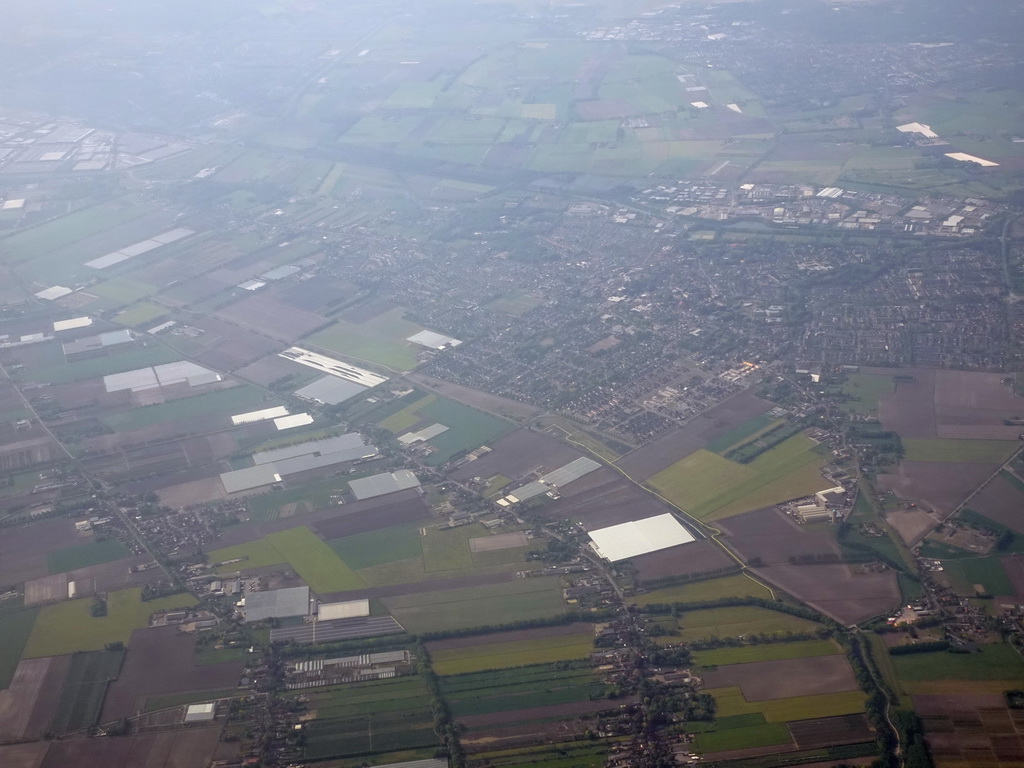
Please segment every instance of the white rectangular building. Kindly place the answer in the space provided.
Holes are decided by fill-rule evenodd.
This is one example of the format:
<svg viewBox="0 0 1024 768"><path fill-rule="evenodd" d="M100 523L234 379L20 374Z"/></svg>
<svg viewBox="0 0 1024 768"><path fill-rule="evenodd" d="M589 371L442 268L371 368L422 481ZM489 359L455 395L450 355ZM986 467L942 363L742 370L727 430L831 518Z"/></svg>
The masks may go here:
<svg viewBox="0 0 1024 768"><path fill-rule="evenodd" d="M609 561L614 562L688 543L696 539L670 512L665 514L595 530L588 533L593 547L598 554Z"/></svg>

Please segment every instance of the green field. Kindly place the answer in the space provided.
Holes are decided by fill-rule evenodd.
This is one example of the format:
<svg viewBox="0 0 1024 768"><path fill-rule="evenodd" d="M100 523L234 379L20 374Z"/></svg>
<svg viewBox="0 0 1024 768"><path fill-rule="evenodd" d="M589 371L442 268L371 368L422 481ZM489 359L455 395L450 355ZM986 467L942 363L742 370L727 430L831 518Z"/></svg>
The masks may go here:
<svg viewBox="0 0 1024 768"><path fill-rule="evenodd" d="M944 651L926 653L891 656L891 662L900 680L906 682L957 680L985 680L1024 679L1024 660L1011 646L1003 644L981 646L979 653L951 653Z"/></svg>
<svg viewBox="0 0 1024 768"><path fill-rule="evenodd" d="M559 661L588 658L593 649L594 632L588 627L586 631L569 635L557 635L526 640L490 643L456 649L438 650L431 652L434 671L441 675L454 675L485 670L524 666Z"/></svg>
<svg viewBox="0 0 1024 768"><path fill-rule="evenodd" d="M513 315L517 317L522 315L538 306L541 302L540 298L532 295L520 292L514 292L493 301L486 305L486 309L496 312Z"/></svg>
<svg viewBox="0 0 1024 768"><path fill-rule="evenodd" d="M109 681L118 676L124 654L124 650L108 651L99 650L88 653L75 653L60 693L60 699L50 728L54 733L63 734L87 728L97 723Z"/></svg>
<svg viewBox="0 0 1024 768"><path fill-rule="evenodd" d="M986 463L999 464L1006 460L1019 446L1018 441L950 439L904 439L905 460L910 461Z"/></svg>
<svg viewBox="0 0 1024 768"><path fill-rule="evenodd" d="M740 442L750 439L761 433L770 429L781 421L766 414L762 414L742 423L708 443L705 447L708 450L721 455Z"/></svg>
<svg viewBox="0 0 1024 768"><path fill-rule="evenodd" d="M25 375L33 381L58 384L97 378L108 375L181 360L181 356L173 350L160 344L152 344L145 346L135 346L131 344L126 344L121 347L110 347L111 354L72 362L63 362L48 366L30 368Z"/></svg>
<svg viewBox="0 0 1024 768"><path fill-rule="evenodd" d="M221 566L217 572L227 573L286 563L318 594L351 590L364 586L364 582L336 553L307 526L299 526L283 531L272 533L260 540L208 552L208 560L212 563L245 557L246 561Z"/></svg>
<svg viewBox="0 0 1024 768"><path fill-rule="evenodd" d="M563 704L604 698L608 686L597 680L594 670L588 666L564 669L557 665L534 665L525 667L449 676L441 679L441 689L455 716L485 714L558 704Z"/></svg>
<svg viewBox="0 0 1024 768"><path fill-rule="evenodd" d="M279 400L273 399L268 400L266 392L249 385L216 391L147 406L138 407L103 418L104 423L116 432L131 431L168 422L195 420L205 418L210 422L208 428L214 428L218 417L222 418L225 427L230 425L230 415L256 409L267 408L282 404Z"/></svg>
<svg viewBox="0 0 1024 768"><path fill-rule="evenodd" d="M494 440L515 428L514 424L460 403L433 395L426 395L380 420L378 425L398 435L414 428L440 423L450 427L447 431L428 441L436 450L429 454L424 461L431 466L440 465L456 456Z"/></svg>
<svg viewBox="0 0 1024 768"><path fill-rule="evenodd" d="M132 630L147 626L150 615L159 611L196 605L196 599L187 593L145 602L141 601L141 588L131 588L110 593L107 600L107 616L93 617L90 612L94 601L90 598L71 600L41 608L23 655L27 658L57 655L81 651L99 651L108 643L121 642L127 646Z"/></svg>
<svg viewBox="0 0 1024 768"><path fill-rule="evenodd" d="M856 373L846 375L846 381L841 385L840 391L851 399L842 403L840 407L857 414L862 415L877 414L879 399L884 395L893 392L895 387L892 375Z"/></svg>
<svg viewBox="0 0 1024 768"><path fill-rule="evenodd" d="M755 597L770 599L772 595L768 588L743 573L659 589L629 598L634 603L641 606L655 604L684 603L719 599L729 597Z"/></svg>
<svg viewBox="0 0 1024 768"><path fill-rule="evenodd" d="M28 608L20 610L0 612L0 690L7 688L10 684L20 659L24 651L39 611L39 608Z"/></svg>
<svg viewBox="0 0 1024 768"><path fill-rule="evenodd" d="M51 574L60 573L116 560L130 556L131 552L118 539L108 539L101 541L95 541L80 545L52 551L47 554L48 567Z"/></svg>
<svg viewBox="0 0 1024 768"><path fill-rule="evenodd" d="M473 755L493 768L509 768L516 766L528 765L532 768L603 768L607 757L608 747L604 742L562 742L543 746L498 750Z"/></svg>
<svg viewBox="0 0 1024 768"><path fill-rule="evenodd" d="M482 524L476 524L443 530L435 527L427 528L427 535L421 538L424 567L427 572L443 571L472 568L474 564L473 555L470 550L469 539L488 535L487 529Z"/></svg>
<svg viewBox="0 0 1024 768"><path fill-rule="evenodd" d="M803 640L805 641L773 643L711 649L694 651L693 658L695 663L701 666L715 666L753 662L835 655L840 653L841 649L831 640Z"/></svg>
<svg viewBox="0 0 1024 768"><path fill-rule="evenodd" d="M308 337L305 342L335 353L380 364L395 370L406 371L416 367L418 346L406 341L407 338L423 330L422 326L405 319L406 310L402 307L397 307L360 323L338 320L335 324Z"/></svg>
<svg viewBox="0 0 1024 768"><path fill-rule="evenodd" d="M788 729L784 723L773 722L759 725L700 733L696 738L697 745L702 753L706 753L737 749L743 749L792 743L792 739Z"/></svg>
<svg viewBox="0 0 1024 768"><path fill-rule="evenodd" d="M826 482L818 471L825 461L815 449L815 444L799 433L760 455L748 464L733 462L705 449L697 451L650 478L649 484L669 500L691 515L703 519L718 519L806 495L822 489Z"/></svg>
<svg viewBox="0 0 1024 768"><path fill-rule="evenodd" d="M504 624L535 618L542 618L560 615L565 611L561 591L562 583L560 577L540 577L487 585L384 598L384 605L409 632L418 633Z"/></svg>
<svg viewBox="0 0 1024 768"><path fill-rule="evenodd" d="M362 533L331 540L327 542L337 555L352 568L356 570L422 556L423 550L419 524L411 524Z"/></svg>
<svg viewBox="0 0 1024 768"><path fill-rule="evenodd" d="M716 700L718 718L760 712L768 723L782 723L796 720L829 717L863 712L866 695L861 691L855 691L787 698L754 702L747 702L737 686L717 689L706 689Z"/></svg>
<svg viewBox="0 0 1024 768"><path fill-rule="evenodd" d="M755 606L737 606L686 611L675 620L681 632L680 640L693 641L716 637L724 638L745 635L765 634L774 635L788 633L814 632L821 627L817 623L792 615Z"/></svg>
<svg viewBox="0 0 1024 768"><path fill-rule="evenodd" d="M992 595L1015 595L1015 587L1004 570L1000 557L985 557L983 558L967 558L943 561L944 572L957 594L972 596L977 592L983 592ZM976 586L983 587L976 591Z"/></svg>
<svg viewBox="0 0 1024 768"><path fill-rule="evenodd" d="M170 311L167 307L148 301L142 301L117 314L113 319L118 324L131 327L143 325L147 327L157 318L167 315Z"/></svg>

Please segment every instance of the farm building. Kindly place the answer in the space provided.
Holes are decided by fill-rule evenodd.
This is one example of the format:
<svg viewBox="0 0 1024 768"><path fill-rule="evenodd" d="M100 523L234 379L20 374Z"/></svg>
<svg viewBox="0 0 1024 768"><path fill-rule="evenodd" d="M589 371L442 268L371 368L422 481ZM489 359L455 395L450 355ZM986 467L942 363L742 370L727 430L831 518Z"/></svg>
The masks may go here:
<svg viewBox="0 0 1024 768"><path fill-rule="evenodd" d="M93 321L90 317L84 316L65 320L55 321L53 324L53 330L56 332L91 326Z"/></svg>
<svg viewBox="0 0 1024 768"><path fill-rule="evenodd" d="M462 341L442 334L427 330L425 330L408 337L407 341L435 350L439 351L455 347L461 345Z"/></svg>
<svg viewBox="0 0 1024 768"><path fill-rule="evenodd" d="M84 265L94 269L101 270L163 246L194 234L192 230L178 228L128 246L116 251L86 262Z"/></svg>
<svg viewBox="0 0 1024 768"><path fill-rule="evenodd" d="M134 339L129 329L111 331L65 343L61 345L64 355L69 358L126 343L131 343Z"/></svg>
<svg viewBox="0 0 1024 768"><path fill-rule="evenodd" d="M313 417L308 413L300 413L286 416L280 417L274 419L274 424L277 430L281 431L301 426L305 426L314 422Z"/></svg>
<svg viewBox="0 0 1024 768"><path fill-rule="evenodd" d="M235 415L231 416L232 424L236 426L251 423L288 416L289 412L287 408L283 406L279 406Z"/></svg>
<svg viewBox="0 0 1024 768"><path fill-rule="evenodd" d="M186 709L184 719L185 724L209 722L215 720L216 710L216 702L207 702L205 703L189 705Z"/></svg>
<svg viewBox="0 0 1024 768"><path fill-rule="evenodd" d="M358 500L362 500L376 497L403 490L420 487L420 483L415 474L410 470L398 470L349 481L350 488Z"/></svg>
<svg viewBox="0 0 1024 768"><path fill-rule="evenodd" d="M326 375L297 390L293 394L299 398L323 405L337 405L366 391L368 387L348 380L331 375Z"/></svg>
<svg viewBox="0 0 1024 768"><path fill-rule="evenodd" d="M272 618L283 618L308 615L310 611L309 586L302 586L259 592L249 592L243 599L241 607L245 622L254 622Z"/></svg>
<svg viewBox="0 0 1024 768"><path fill-rule="evenodd" d="M414 443L428 441L449 430L445 424L436 423L419 431L406 433L398 438L399 443L406 445L410 445Z"/></svg>
<svg viewBox="0 0 1024 768"><path fill-rule="evenodd" d="M221 479L227 493L232 493L262 487L281 481L285 477L299 473L365 458L371 458L377 454L377 448L371 444L366 444L359 433L348 433L343 435L255 453L252 457L256 466L222 473ZM310 419L302 419L300 423L309 423ZM296 416L309 416L304 413ZM286 415L285 419L294 418Z"/></svg>
<svg viewBox="0 0 1024 768"><path fill-rule="evenodd" d="M593 547L600 556L612 562L617 562L622 560L694 541L694 536L670 513L607 527L589 532Z"/></svg>
<svg viewBox="0 0 1024 768"><path fill-rule="evenodd" d="M268 486L277 482L281 482L282 478L273 464L266 464L222 473L220 477L226 493L230 494Z"/></svg>
<svg viewBox="0 0 1024 768"><path fill-rule="evenodd" d="M519 487L497 502L502 506L522 502L556 490L600 468L600 463L586 457L581 457L561 467L543 475L536 481L531 482Z"/></svg>
<svg viewBox="0 0 1024 768"><path fill-rule="evenodd" d="M223 380L221 375L190 361L181 361L104 376L103 380L105 388L108 393L127 389L133 392L142 391L170 385L186 383L190 386L198 386Z"/></svg>
<svg viewBox="0 0 1024 768"><path fill-rule="evenodd" d="M341 619L354 618L368 616L370 612L369 601L367 598L358 600L328 603L319 603L317 614L319 620L327 621Z"/></svg>

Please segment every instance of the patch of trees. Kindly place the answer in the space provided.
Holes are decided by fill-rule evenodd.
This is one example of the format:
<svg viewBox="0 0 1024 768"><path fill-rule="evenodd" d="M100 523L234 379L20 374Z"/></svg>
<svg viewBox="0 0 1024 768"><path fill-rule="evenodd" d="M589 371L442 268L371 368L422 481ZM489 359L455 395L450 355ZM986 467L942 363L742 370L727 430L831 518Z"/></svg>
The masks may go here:
<svg viewBox="0 0 1024 768"><path fill-rule="evenodd" d="M744 464L749 463L762 454L796 434L802 429L802 425L788 422L783 422L770 430L753 439L743 443L725 454L725 458Z"/></svg>
<svg viewBox="0 0 1024 768"><path fill-rule="evenodd" d="M423 681L431 699L434 730L444 746L451 768L465 768L466 764L465 754L458 738L458 727L442 694L439 679L433 670L429 653L421 641L417 641L414 647L417 659L417 671Z"/></svg>
<svg viewBox="0 0 1024 768"><path fill-rule="evenodd" d="M451 638L543 627L566 625L578 622L608 621L614 618L615 612L608 610L588 611L585 615L572 612L553 617L524 620L505 624L490 625L425 633L416 637L417 641L425 642Z"/></svg>
<svg viewBox="0 0 1024 768"><path fill-rule="evenodd" d="M890 656L907 655L945 651L950 650L950 642L943 640L939 641L935 641L889 647L889 652Z"/></svg>

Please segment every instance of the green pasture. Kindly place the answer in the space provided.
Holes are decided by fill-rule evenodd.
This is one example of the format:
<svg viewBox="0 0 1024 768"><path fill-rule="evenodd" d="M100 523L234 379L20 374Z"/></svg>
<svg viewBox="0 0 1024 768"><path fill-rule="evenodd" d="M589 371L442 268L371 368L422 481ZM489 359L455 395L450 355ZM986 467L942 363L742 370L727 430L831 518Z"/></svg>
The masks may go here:
<svg viewBox="0 0 1024 768"><path fill-rule="evenodd" d="M688 611L678 617L676 622L680 632L679 638L684 641L698 641L717 637L722 638L763 634L768 635L780 635L789 632L797 633L814 632L819 629L820 625L812 621L788 614L755 606L735 606Z"/></svg>
<svg viewBox="0 0 1024 768"><path fill-rule="evenodd" d="M1018 441L994 440L947 439L904 439L905 460L910 461L986 463L999 464L1006 460L1019 446Z"/></svg>
<svg viewBox="0 0 1024 768"><path fill-rule="evenodd" d="M700 733L696 737L696 744L702 753L708 753L728 750L792 744L792 737L784 722L773 722L759 725Z"/></svg>
<svg viewBox="0 0 1024 768"><path fill-rule="evenodd" d="M266 400L266 392L247 384L238 387L210 392L157 404L134 408L107 416L102 419L114 432L127 432L167 422L177 422L205 417L211 420L211 429L217 423L213 420L221 418L224 425L230 425L230 415L260 408L272 407L281 403Z"/></svg>
<svg viewBox="0 0 1024 768"><path fill-rule="evenodd" d="M761 434L770 430L781 421L766 414L762 414L740 424L708 443L704 448L722 456L739 443L754 439Z"/></svg>
<svg viewBox="0 0 1024 768"><path fill-rule="evenodd" d="M140 588L130 588L109 593L107 600L107 615L102 617L91 616L92 598L76 599L42 607L29 638L24 654L26 658L58 655L80 651L99 651L108 643L121 642L127 645L132 631L147 626L149 618L154 612L196 605L196 599L188 593L142 602Z"/></svg>
<svg viewBox="0 0 1024 768"><path fill-rule="evenodd" d="M899 679L905 682L923 682L953 680L987 680L1024 679L1024 660L1010 645L1004 644L981 645L977 653L952 653L945 651L891 656L891 662Z"/></svg>
<svg viewBox="0 0 1024 768"><path fill-rule="evenodd" d="M121 559L130 556L130 552L121 541L112 538L101 541L96 541L52 551L47 554L48 567L51 574L61 573Z"/></svg>
<svg viewBox="0 0 1024 768"><path fill-rule="evenodd" d="M14 611L6 611L0 614L0 690L6 689L10 684L23 653L40 609L32 607Z"/></svg>
<svg viewBox="0 0 1024 768"><path fill-rule="evenodd" d="M509 712L512 719L516 710L559 704L565 704L603 698L607 691L605 684L598 682L593 668L561 669L551 665L535 665L511 670L493 670L486 673L472 673L447 677L441 680L442 691L455 717L502 712Z"/></svg>
<svg viewBox="0 0 1024 768"><path fill-rule="evenodd" d="M423 552L422 537L420 533L421 524L411 524L362 533L331 540L326 542L343 561L356 570L422 556Z"/></svg>
<svg viewBox="0 0 1024 768"><path fill-rule="evenodd" d="M846 380L840 387L841 392L851 399L841 405L847 410L860 415L877 414L879 399L884 395L893 392L895 387L893 377L889 375L857 373L847 375Z"/></svg>
<svg viewBox="0 0 1024 768"><path fill-rule="evenodd" d="M943 560L944 573L957 594L972 596L978 591L993 595L1013 595L1016 591L1014 586L1003 567L1001 559L997 557L984 557ZM976 590L976 586L981 586L982 590Z"/></svg>
<svg viewBox="0 0 1024 768"><path fill-rule="evenodd" d="M409 632L418 633L504 624L536 618L545 618L560 615L565 610L561 592L562 582L560 577L540 577L486 585L383 598L384 605Z"/></svg>
<svg viewBox="0 0 1024 768"><path fill-rule="evenodd" d="M167 307L148 301L142 301L129 307L116 315L113 319L118 324L134 328L143 325L147 326L157 318L167 315L170 311Z"/></svg>
<svg viewBox="0 0 1024 768"><path fill-rule="evenodd" d="M422 326L405 319L406 310L401 307L396 307L362 323L357 323L341 320L307 338L307 343L341 355L377 363L396 370L406 371L416 367L418 347L405 339L422 330Z"/></svg>
<svg viewBox="0 0 1024 768"><path fill-rule="evenodd" d="M754 702L747 702L737 686L715 689L707 689L703 691L713 696L717 705L717 716L720 718L738 715L761 713L768 723L781 723L798 720L838 716L863 712L866 695L861 691L855 691L795 697Z"/></svg>
<svg viewBox="0 0 1024 768"><path fill-rule="evenodd" d="M802 641L773 643L720 648L694 651L694 662L701 666L718 666L732 664L834 655L842 651L832 640L806 640Z"/></svg>
<svg viewBox="0 0 1024 768"><path fill-rule="evenodd" d="M640 606L654 604L685 603L734 597L756 597L771 599L771 593L768 588L742 573L728 576L658 589L632 597L631 601Z"/></svg>
<svg viewBox="0 0 1024 768"><path fill-rule="evenodd" d="M542 637L532 639L482 644L463 648L431 651L434 671L441 675L453 675L492 669L499 669L587 658L593 650L594 633L590 628L577 634Z"/></svg>
<svg viewBox="0 0 1024 768"><path fill-rule="evenodd" d="M748 464L733 462L705 449L698 450L654 476L648 481L657 491L689 514L702 519L717 519L806 495L822 489L825 482L818 471L824 462L820 453L814 451L815 444L801 434L797 434L762 454Z"/></svg>

